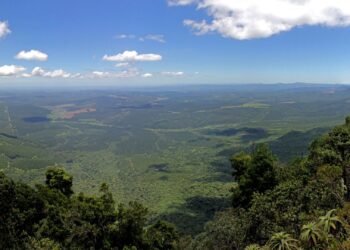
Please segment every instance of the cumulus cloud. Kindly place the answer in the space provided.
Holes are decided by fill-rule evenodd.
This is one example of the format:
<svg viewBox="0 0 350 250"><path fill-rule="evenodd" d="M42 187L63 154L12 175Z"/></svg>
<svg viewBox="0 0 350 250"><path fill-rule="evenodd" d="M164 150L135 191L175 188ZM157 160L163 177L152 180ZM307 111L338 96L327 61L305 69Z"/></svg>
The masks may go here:
<svg viewBox="0 0 350 250"><path fill-rule="evenodd" d="M167 71L168 72L162 72L160 73L164 76L183 76L184 74L184 72L180 71L175 72L171 72Z"/></svg>
<svg viewBox="0 0 350 250"><path fill-rule="evenodd" d="M44 76L54 78L59 78L57 77L64 78L70 78L72 76L71 73L69 73L61 69L57 69L59 70L49 71L44 74Z"/></svg>
<svg viewBox="0 0 350 250"><path fill-rule="evenodd" d="M45 72L41 67L35 67L32 71L32 75L35 76L44 76Z"/></svg>
<svg viewBox="0 0 350 250"><path fill-rule="evenodd" d="M168 4L171 6L179 6L186 5L196 2L195 0L168 0Z"/></svg>
<svg viewBox="0 0 350 250"><path fill-rule="evenodd" d="M110 76L110 73L109 72L97 71L93 71L92 74L93 77L98 78L104 78Z"/></svg>
<svg viewBox="0 0 350 250"><path fill-rule="evenodd" d="M9 28L8 23L3 21L0 21L0 38L4 37L11 32Z"/></svg>
<svg viewBox="0 0 350 250"><path fill-rule="evenodd" d="M166 42L164 36L165 35L158 35L150 34L143 37L140 37L139 40L142 41L148 40L155 41L160 43L164 43Z"/></svg>
<svg viewBox="0 0 350 250"><path fill-rule="evenodd" d="M80 74L76 74L72 75L72 74L65 71L61 69L59 69L51 71L46 71L40 67L35 67L32 71L31 75L34 76L42 77L57 78L75 78L80 76Z"/></svg>
<svg viewBox="0 0 350 250"><path fill-rule="evenodd" d="M40 51L36 50L31 50L29 51L21 51L17 54L15 58L17 59L24 60L32 60L43 61L47 61L48 57L48 55Z"/></svg>
<svg viewBox="0 0 350 250"><path fill-rule="evenodd" d="M58 78L71 78L69 79L77 78L81 78L85 77L82 74L78 73L73 74L65 71L61 69L59 69L51 71L47 71L41 68L42 67L37 67L33 68L31 72L23 72L27 70L24 67L15 65L3 65L5 66L0 66L0 76L7 77L25 78L36 77Z"/></svg>
<svg viewBox="0 0 350 250"><path fill-rule="evenodd" d="M136 68L132 68L132 67L125 70L116 72L100 71L93 71L90 75L89 77L92 78L126 78L138 76L140 74L138 69Z"/></svg>
<svg viewBox="0 0 350 250"><path fill-rule="evenodd" d="M20 75L20 76L24 78L28 78L32 77L32 75L28 73L24 73Z"/></svg>
<svg viewBox="0 0 350 250"><path fill-rule="evenodd" d="M116 67L121 68L125 67L129 67L131 65L127 62L124 62L116 64Z"/></svg>
<svg viewBox="0 0 350 250"><path fill-rule="evenodd" d="M140 54L136 51L123 51L125 52L114 55L105 55L103 56L103 60L107 61L118 62L133 62L154 61L158 61L162 59L162 56L157 54Z"/></svg>
<svg viewBox="0 0 350 250"><path fill-rule="evenodd" d="M200 35L212 32L217 32L226 37L242 40L260 38L265 38L283 32L288 31L296 27L307 25L312 26L318 25L330 27L341 27L350 26L350 1L344 0L246 0L242 1L236 0L168 0L169 5L186 5L194 3L197 5L198 9L202 9L206 10L211 20L201 20L197 21L189 19L184 21L185 25L191 27L196 33Z"/></svg>
<svg viewBox="0 0 350 250"><path fill-rule="evenodd" d="M124 78L135 77L139 75L140 73L138 69L136 68L127 68L129 69L119 72L118 72L112 75L115 77L120 78Z"/></svg>
<svg viewBox="0 0 350 250"><path fill-rule="evenodd" d="M149 78L153 77L153 74L149 73L146 73L141 76L144 78Z"/></svg>
<svg viewBox="0 0 350 250"><path fill-rule="evenodd" d="M22 72L26 70L27 69L21 66L13 65L2 65L4 66L0 66L0 76L13 76L17 75Z"/></svg>

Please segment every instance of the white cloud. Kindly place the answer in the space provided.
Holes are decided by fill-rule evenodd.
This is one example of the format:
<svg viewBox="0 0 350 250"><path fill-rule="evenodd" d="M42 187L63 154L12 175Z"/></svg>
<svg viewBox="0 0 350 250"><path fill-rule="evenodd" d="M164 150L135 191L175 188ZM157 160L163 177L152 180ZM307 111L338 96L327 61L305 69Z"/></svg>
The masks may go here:
<svg viewBox="0 0 350 250"><path fill-rule="evenodd" d="M97 71L93 71L92 74L93 77L100 78L104 78L110 76L110 73L109 72Z"/></svg>
<svg viewBox="0 0 350 250"><path fill-rule="evenodd" d="M47 71L43 69L40 67L36 67L30 72L23 72L27 69L21 66L11 65L5 65L0 67L0 76L13 77L20 77L24 78L37 77L60 78L81 78L85 77L80 73L72 74L61 69L59 69L51 71Z"/></svg>
<svg viewBox="0 0 350 250"><path fill-rule="evenodd" d="M119 72L118 72L114 74L113 73L113 77L122 78L126 78L138 76L140 74L138 69L136 68L127 68L129 69Z"/></svg>
<svg viewBox="0 0 350 250"><path fill-rule="evenodd" d="M107 61L120 62L134 62L141 61L139 62L146 61L158 61L162 59L162 56L157 54L138 54L138 52L134 51L123 51L125 52L114 55L108 56L110 55L105 55L103 56L103 60Z"/></svg>
<svg viewBox="0 0 350 250"><path fill-rule="evenodd" d="M49 71L44 74L45 77L58 78L58 77L61 78L70 78L71 76L71 74L61 69L57 69L59 70Z"/></svg>
<svg viewBox="0 0 350 250"><path fill-rule="evenodd" d="M27 69L21 66L11 65L4 65L0 67L0 76L13 76L17 75L22 72L26 70Z"/></svg>
<svg viewBox="0 0 350 250"><path fill-rule="evenodd" d="M57 78L68 78L77 77L77 74L73 75L72 74L65 71L61 69L59 69L51 71L46 71L40 67L35 67L32 71L31 75L34 76L42 77Z"/></svg>
<svg viewBox="0 0 350 250"><path fill-rule="evenodd" d="M124 63L120 63L116 64L116 67L123 68L124 67L128 67L131 65L127 62L122 62Z"/></svg>
<svg viewBox="0 0 350 250"><path fill-rule="evenodd" d="M118 35L114 38L119 39L133 39L137 36L130 34L121 34L119 35Z"/></svg>
<svg viewBox="0 0 350 250"><path fill-rule="evenodd" d="M48 55L40 51L36 50L32 50L28 51L21 51L17 54L15 58L18 59L25 60L29 60L46 61L48 59Z"/></svg>
<svg viewBox="0 0 350 250"><path fill-rule="evenodd" d="M35 67L32 71L32 76L42 76L46 73L45 72L42 68L38 67Z"/></svg>
<svg viewBox="0 0 350 250"><path fill-rule="evenodd" d="M160 43L164 43L166 42L164 36L165 35L158 35L150 34L143 37L140 37L139 40L142 41L148 40L155 41Z"/></svg>
<svg viewBox="0 0 350 250"><path fill-rule="evenodd" d="M138 76L140 74L137 68L128 68L128 69L121 71L116 72L98 71L93 71L90 76L90 78L126 78Z"/></svg>
<svg viewBox="0 0 350 250"><path fill-rule="evenodd" d="M28 73L25 73L21 74L21 77L25 78L29 78L33 76L32 75Z"/></svg>
<svg viewBox="0 0 350 250"><path fill-rule="evenodd" d="M69 77L72 78L78 78L80 79L85 78L83 77L85 76L80 73L77 73L73 74Z"/></svg>
<svg viewBox="0 0 350 250"><path fill-rule="evenodd" d="M11 32L10 30L7 22L0 21L0 38L4 37Z"/></svg>
<svg viewBox="0 0 350 250"><path fill-rule="evenodd" d="M183 76L184 74L184 72L180 71L176 72L162 72L160 73L164 76Z"/></svg>
<svg viewBox="0 0 350 250"><path fill-rule="evenodd" d="M259 38L265 38L283 32L288 31L296 27L307 25L312 26L318 25L330 27L341 27L350 26L350 1L346 0L241 0L168 0L169 5L187 5L193 3L197 4L198 9L205 9L211 18L211 21L203 20L198 21L190 20L185 20L184 24L191 27L198 35L214 32L218 32L223 36L241 40Z"/></svg>
<svg viewBox="0 0 350 250"><path fill-rule="evenodd" d="M131 34L120 34L116 36L115 37L115 38L120 40L127 39L137 39L141 41L149 40L156 41L161 43L165 43L166 42L164 36L165 35L157 34L150 34L143 36L138 36Z"/></svg>
<svg viewBox="0 0 350 250"><path fill-rule="evenodd" d="M149 73L146 73L141 76L144 78L149 78L153 77L153 74Z"/></svg>
<svg viewBox="0 0 350 250"><path fill-rule="evenodd" d="M168 0L168 4L171 6L179 6L191 4L197 1L193 0Z"/></svg>

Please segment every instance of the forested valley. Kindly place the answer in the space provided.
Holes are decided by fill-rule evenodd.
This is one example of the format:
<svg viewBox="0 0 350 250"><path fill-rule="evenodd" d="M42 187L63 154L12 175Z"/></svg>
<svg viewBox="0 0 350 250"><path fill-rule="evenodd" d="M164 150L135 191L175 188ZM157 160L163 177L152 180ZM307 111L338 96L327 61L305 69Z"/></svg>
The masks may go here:
<svg viewBox="0 0 350 250"><path fill-rule="evenodd" d="M330 131L312 142L307 156L294 159L290 164L281 164L265 144L257 144L244 151L234 154L230 159L232 170L232 207L216 214L213 220L206 224L204 231L192 237L178 231L174 225L165 221L150 221L147 214L147 208L137 202L122 204L114 200L107 184L101 183L99 194L95 196L72 192L73 177L62 168L55 167L47 169L45 183L32 186L14 181L1 172L0 177L0 249L160 249L282 249L350 249L350 165L350 116L343 125L336 126Z"/></svg>

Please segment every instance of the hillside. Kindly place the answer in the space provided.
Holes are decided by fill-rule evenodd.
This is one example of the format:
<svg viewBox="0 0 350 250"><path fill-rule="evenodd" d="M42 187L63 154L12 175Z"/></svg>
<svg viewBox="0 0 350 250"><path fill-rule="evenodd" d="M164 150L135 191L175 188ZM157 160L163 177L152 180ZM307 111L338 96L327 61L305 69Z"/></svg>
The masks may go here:
<svg viewBox="0 0 350 250"><path fill-rule="evenodd" d="M305 155L311 141L326 129L342 122L350 109L348 86L338 85L284 85L190 86L182 88L175 87L129 90L118 89L74 91L9 91L0 97L0 141L2 141L1 168L8 177L30 184L42 183L47 167L57 165L65 168L74 178L75 184L73 188L75 192L83 191L89 194L98 194L98 186L103 182L107 182L117 202L127 203L132 200L137 200L149 208L153 221L162 218L175 222L181 231L188 233L195 234L202 230L204 225L221 206L213 209L208 205L212 200L225 207L230 204L231 170L229 159L233 154L242 150L249 150L257 144L268 143L281 161L287 163L295 156Z"/></svg>
<svg viewBox="0 0 350 250"><path fill-rule="evenodd" d="M46 172L45 184L37 184L34 188L10 179L0 172L0 245L2 249L150 249L186 249L190 250L217 249L262 249L270 250L279 249L348 249L350 239L349 202L350 178L348 168L350 153L350 116L344 124L337 126L311 143L309 154L289 165L281 164L265 144L261 144L247 152L236 153L230 160L235 182L231 180L231 205L221 203L217 200L209 200L199 209L201 213L206 213L210 207L211 211L220 210L206 225L203 231L192 238L183 233L179 234L175 226L165 221L151 219L147 209L137 202L131 202L127 205L116 203L106 183L101 184L98 196L90 196L83 193L75 194L73 190L73 177L61 168L49 168ZM200 200L192 200L195 206L204 202Z"/></svg>

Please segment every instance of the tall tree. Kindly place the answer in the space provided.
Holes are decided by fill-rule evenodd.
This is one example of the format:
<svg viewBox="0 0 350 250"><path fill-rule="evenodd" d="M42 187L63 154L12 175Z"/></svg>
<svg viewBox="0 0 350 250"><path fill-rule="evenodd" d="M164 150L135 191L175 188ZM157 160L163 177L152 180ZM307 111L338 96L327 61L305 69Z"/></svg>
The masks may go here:
<svg viewBox="0 0 350 250"><path fill-rule="evenodd" d="M179 237L178 233L173 225L164 221L158 221L147 230L146 236L150 249L157 250L172 250L176 248L176 243Z"/></svg>
<svg viewBox="0 0 350 250"><path fill-rule="evenodd" d="M345 185L347 188L347 192L346 196L348 201L350 200L350 117L347 117L344 125L339 126L335 127L332 131L322 137L318 139L313 142L310 148L310 152L309 157L310 166L316 168L325 164L333 166L338 166L342 168L343 174L343 178Z"/></svg>
<svg viewBox="0 0 350 250"><path fill-rule="evenodd" d="M73 194L72 186L73 182L73 177L69 174L63 169L59 168L52 168L47 170L46 175L46 184L49 188L54 189L61 191L64 195L69 196Z"/></svg>
<svg viewBox="0 0 350 250"><path fill-rule="evenodd" d="M275 171L274 166L276 162L276 158L264 143L263 145L258 145L251 155L244 153L240 153L235 155L231 160L231 165L233 169L233 175L238 185L233 189L233 205L247 207L251 200L254 193L258 192L262 193L273 188L277 184Z"/></svg>

